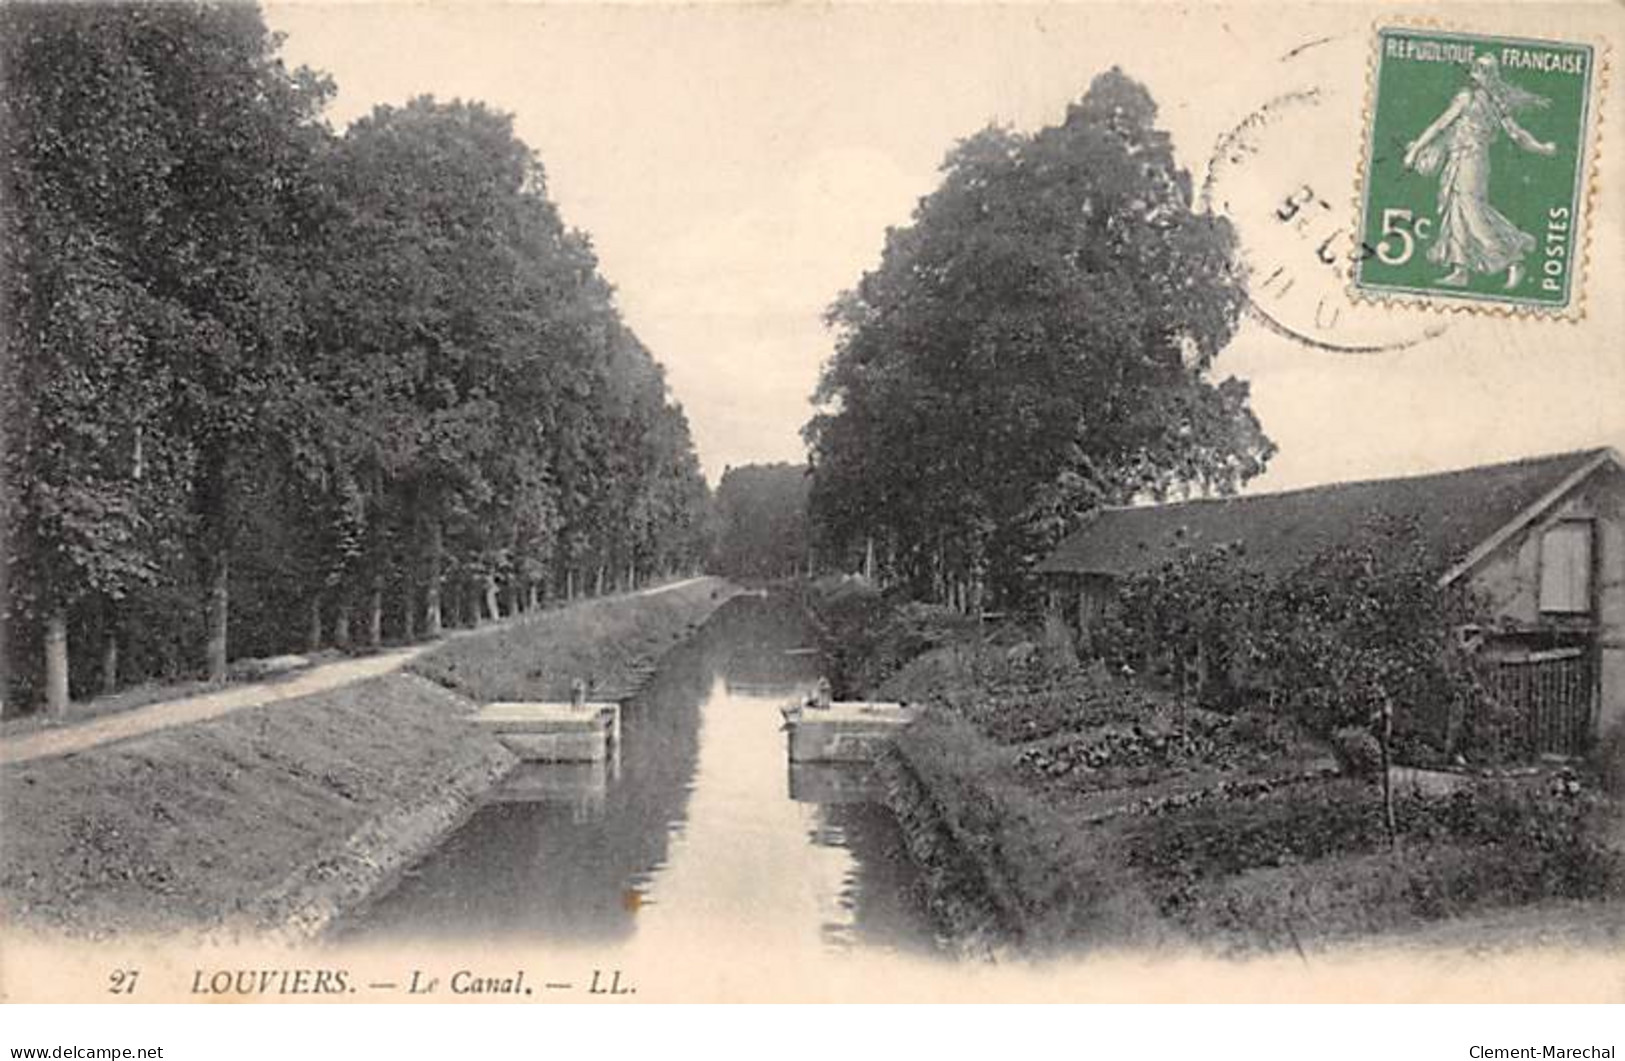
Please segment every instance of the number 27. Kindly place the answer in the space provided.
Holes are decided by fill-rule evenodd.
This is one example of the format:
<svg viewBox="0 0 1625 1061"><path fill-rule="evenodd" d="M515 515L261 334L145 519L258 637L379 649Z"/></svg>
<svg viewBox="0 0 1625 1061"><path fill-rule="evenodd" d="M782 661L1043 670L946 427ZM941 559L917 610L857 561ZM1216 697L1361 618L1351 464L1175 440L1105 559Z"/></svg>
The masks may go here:
<svg viewBox="0 0 1625 1061"><path fill-rule="evenodd" d="M109 980L108 993L128 995L134 993L139 975L139 969L116 969L109 974Z"/></svg>

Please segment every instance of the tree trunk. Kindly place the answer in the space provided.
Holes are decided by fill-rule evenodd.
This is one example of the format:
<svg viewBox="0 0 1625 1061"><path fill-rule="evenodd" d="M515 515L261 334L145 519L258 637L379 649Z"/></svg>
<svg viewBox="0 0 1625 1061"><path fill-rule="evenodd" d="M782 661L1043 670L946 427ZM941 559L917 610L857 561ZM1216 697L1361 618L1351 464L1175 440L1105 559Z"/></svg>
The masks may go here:
<svg viewBox="0 0 1625 1061"><path fill-rule="evenodd" d="M334 625L334 640L336 645L343 649L348 649L351 643L350 620L350 608L348 603L342 603L337 610Z"/></svg>
<svg viewBox="0 0 1625 1061"><path fill-rule="evenodd" d="M320 594L312 595L310 602L307 635L307 647L309 652L314 653L320 651L322 647L323 637L322 604Z"/></svg>
<svg viewBox="0 0 1625 1061"><path fill-rule="evenodd" d="M45 654L45 712L50 715L60 715L66 711L69 701L68 628L66 612L58 610L52 613L47 620L44 644Z"/></svg>
<svg viewBox="0 0 1625 1061"><path fill-rule="evenodd" d="M1392 703L1385 700L1382 711L1379 733L1380 763L1382 774L1382 789L1386 826L1390 848L1397 846L1397 824L1392 789L1392 779L1391 748L1393 721Z"/></svg>
<svg viewBox="0 0 1625 1061"><path fill-rule="evenodd" d="M103 648L101 666L101 690L104 696L117 692L119 672L119 639L116 627L110 627L104 631Z"/></svg>
<svg viewBox="0 0 1625 1061"><path fill-rule="evenodd" d="M372 588L369 601L368 645L375 649L381 647L383 636L383 597L381 580L375 579Z"/></svg>
<svg viewBox="0 0 1625 1061"><path fill-rule="evenodd" d="M102 643L101 678L101 693L108 696L117 690L119 677L119 623L117 605L110 599L104 597L101 603Z"/></svg>
<svg viewBox="0 0 1625 1061"><path fill-rule="evenodd" d="M567 602L574 602L575 598L575 586L574 573L573 569L567 569L566 574L566 578L565 597Z"/></svg>
<svg viewBox="0 0 1625 1061"><path fill-rule="evenodd" d="M227 679L229 582L229 552L222 545L212 558L208 593L206 650L207 678L210 682L222 683Z"/></svg>
<svg viewBox="0 0 1625 1061"><path fill-rule="evenodd" d="M466 599L465 608L469 618L468 625L472 627L477 627L481 624L482 616L479 589L474 583L469 583L463 588Z"/></svg>
<svg viewBox="0 0 1625 1061"><path fill-rule="evenodd" d="M441 637L443 630L442 604L443 560L443 530L439 519L431 519L429 530L429 569L427 575L425 620L426 635L431 638Z"/></svg>
<svg viewBox="0 0 1625 1061"><path fill-rule="evenodd" d="M538 611L540 607L540 600L539 587L537 582L533 581L528 585L528 593L527 612L533 612Z"/></svg>
<svg viewBox="0 0 1625 1061"><path fill-rule="evenodd" d="M873 583L875 575L875 554L873 537L866 537L863 572L865 581Z"/></svg>
<svg viewBox="0 0 1625 1061"><path fill-rule="evenodd" d="M604 592L604 586L606 573L604 565L600 564L597 568L595 581L594 596L602 596Z"/></svg>
<svg viewBox="0 0 1625 1061"><path fill-rule="evenodd" d="M409 644L416 641L416 626L415 593L409 577L403 585L402 632L404 642Z"/></svg>
<svg viewBox="0 0 1625 1061"><path fill-rule="evenodd" d="M161 673L166 681L172 683L178 681L181 673L181 662L187 647L177 631L164 640L164 647Z"/></svg>
<svg viewBox="0 0 1625 1061"><path fill-rule="evenodd" d="M488 618L494 621L500 619L502 615L499 604L499 594L497 580L495 574L487 574L485 578L485 602Z"/></svg>

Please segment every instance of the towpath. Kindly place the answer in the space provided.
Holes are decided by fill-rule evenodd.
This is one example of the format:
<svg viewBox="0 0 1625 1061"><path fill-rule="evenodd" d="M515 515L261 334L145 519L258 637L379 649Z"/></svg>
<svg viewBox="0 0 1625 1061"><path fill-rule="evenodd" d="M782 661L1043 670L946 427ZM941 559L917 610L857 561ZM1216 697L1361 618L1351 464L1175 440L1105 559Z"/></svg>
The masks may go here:
<svg viewBox="0 0 1625 1061"><path fill-rule="evenodd" d="M210 720L236 711L313 694L396 671L416 657L445 642L440 640L387 651L376 655L316 666L278 681L235 685L226 689L142 706L128 711L10 737L0 741L0 765L76 753L105 743L132 738L170 727ZM674 590L701 580L693 577L636 591L628 596L651 596ZM448 633L446 640L497 630L499 623Z"/></svg>

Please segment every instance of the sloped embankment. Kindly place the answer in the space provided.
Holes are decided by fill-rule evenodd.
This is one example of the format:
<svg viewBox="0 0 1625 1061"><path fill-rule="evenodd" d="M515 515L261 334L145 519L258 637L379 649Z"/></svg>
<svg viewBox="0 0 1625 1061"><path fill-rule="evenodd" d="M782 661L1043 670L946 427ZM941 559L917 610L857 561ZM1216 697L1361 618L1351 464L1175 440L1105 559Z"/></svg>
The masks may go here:
<svg viewBox="0 0 1625 1061"><path fill-rule="evenodd" d="M0 778L8 829L0 857L0 897L8 921L90 937L195 931L205 933L267 930L295 922L306 933L318 932L342 906L355 902L430 848L514 764L511 755L467 722L473 703L414 675L392 674L346 687L74 754L9 767Z"/></svg>
<svg viewBox="0 0 1625 1061"><path fill-rule="evenodd" d="M573 680L586 682L593 699L623 699L635 693L651 674L660 658L694 633L737 589L723 579L706 577L694 579L638 595L595 599L541 614L480 635L449 641L411 663L408 669L480 701L569 699Z"/></svg>

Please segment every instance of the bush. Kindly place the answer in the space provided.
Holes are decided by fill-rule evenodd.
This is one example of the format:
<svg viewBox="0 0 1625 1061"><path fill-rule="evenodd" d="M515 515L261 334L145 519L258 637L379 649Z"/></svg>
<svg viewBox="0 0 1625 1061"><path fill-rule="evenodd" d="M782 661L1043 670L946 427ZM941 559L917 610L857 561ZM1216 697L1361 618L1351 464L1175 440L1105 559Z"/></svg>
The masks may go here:
<svg viewBox="0 0 1625 1061"><path fill-rule="evenodd" d="M1182 903L1168 911L1180 924L1199 935L1221 939L1240 949L1285 947L1308 937L1333 938L1400 928L1495 907L1517 905L1558 897L1582 899L1603 895L1616 871L1599 848L1563 851L1516 843L1484 844L1449 842L1326 860L1309 867L1288 866L1257 869L1187 892Z"/></svg>
<svg viewBox="0 0 1625 1061"><path fill-rule="evenodd" d="M1171 712L1149 712L1126 729L1120 726L1101 726L1064 741L1028 749L1017 762L1032 775L1053 780L1064 778L1073 789L1099 790L1144 784L1171 776L1174 771L1207 770L1229 771L1252 770L1275 765L1305 748L1303 737L1290 722L1253 712L1230 716L1194 709Z"/></svg>
<svg viewBox="0 0 1625 1061"><path fill-rule="evenodd" d="M1534 898L1598 896L1619 877L1618 857L1600 839L1599 822L1608 810L1597 797L1512 782L1478 782L1440 798L1408 792L1395 799L1401 854L1388 853L1380 795L1372 783L1340 778L1326 783L1269 790L1254 798L1202 802L1149 816L1132 826L1131 865L1144 874L1165 913L1184 923L1231 930L1284 917L1318 918L1345 929L1364 925L1355 911L1339 908L1370 902L1395 907L1379 917L1442 917L1475 904L1524 902ZM1296 872L1269 873L1293 866Z"/></svg>
<svg viewBox="0 0 1625 1061"><path fill-rule="evenodd" d="M1148 723L1177 709L1170 697L1114 676L1098 663L1084 667L1051 664L1041 661L1034 665L984 668L979 684L945 696L943 702L994 740L1004 744L1027 743L1108 724Z"/></svg>
<svg viewBox="0 0 1625 1061"><path fill-rule="evenodd" d="M1401 832L1411 836L1449 842L1470 842L1489 847L1514 847L1552 857L1546 869L1550 895L1589 895L1601 890L1612 875L1617 857L1602 839L1608 817L1614 810L1605 798L1568 785L1551 786L1540 782L1481 781L1443 797L1417 801L1400 819Z"/></svg>
<svg viewBox="0 0 1625 1061"><path fill-rule="evenodd" d="M943 606L915 603L899 603L860 579L822 579L812 587L806 602L818 621L831 681L838 698L852 698L871 694L888 678L922 654L960 639L975 625L975 621Z"/></svg>
<svg viewBox="0 0 1625 1061"><path fill-rule="evenodd" d="M1207 703L1231 703L1265 689L1311 731L1328 737L1340 728L1360 725L1392 704L1411 705L1395 718L1396 737L1424 760L1455 754L1465 733L1453 721L1482 716L1487 696L1454 631L1482 617L1480 603L1465 592L1438 589L1438 565L1421 546L1413 527L1379 520L1353 534L1353 543L1326 549L1286 572L1265 574L1236 546L1184 552L1160 567L1124 579L1107 644L1113 658L1154 672L1165 656L1178 686L1188 686L1194 675L1207 683L1199 692Z"/></svg>
<svg viewBox="0 0 1625 1061"><path fill-rule="evenodd" d="M1332 734L1331 746L1340 770L1351 777L1369 778L1378 774L1382 768L1382 751L1378 739L1366 729L1358 727L1342 727Z"/></svg>
<svg viewBox="0 0 1625 1061"><path fill-rule="evenodd" d="M1177 909L1191 886L1201 880L1228 877L1256 867L1290 865L1313 861L1333 854L1371 850L1385 843L1381 802L1370 783L1341 779L1318 785L1297 785L1249 798L1197 802L1191 806L1149 816L1130 827L1134 835L1130 863L1166 888L1166 906Z"/></svg>

